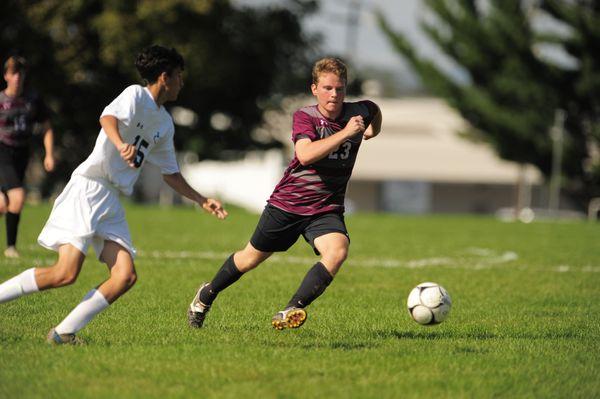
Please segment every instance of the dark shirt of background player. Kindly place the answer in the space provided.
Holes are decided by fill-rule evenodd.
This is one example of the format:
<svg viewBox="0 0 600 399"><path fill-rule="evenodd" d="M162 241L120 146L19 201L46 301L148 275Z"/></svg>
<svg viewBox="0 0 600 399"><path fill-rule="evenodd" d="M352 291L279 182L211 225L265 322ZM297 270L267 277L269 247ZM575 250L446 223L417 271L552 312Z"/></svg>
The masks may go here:
<svg viewBox="0 0 600 399"><path fill-rule="evenodd" d="M26 198L26 192L24 186L24 178L30 155L30 150L35 124L42 126L45 155L43 163L46 172L54 171L55 161L53 154L53 131L50 123L48 109L38 95L33 90L25 90L24 85L27 72L27 64L24 58L16 56L10 56L4 64L4 79L6 83L6 87L0 94L0 215L6 215L6 232L7 246L4 252L5 257L19 257L19 253L16 248L17 236L20 217Z"/></svg>

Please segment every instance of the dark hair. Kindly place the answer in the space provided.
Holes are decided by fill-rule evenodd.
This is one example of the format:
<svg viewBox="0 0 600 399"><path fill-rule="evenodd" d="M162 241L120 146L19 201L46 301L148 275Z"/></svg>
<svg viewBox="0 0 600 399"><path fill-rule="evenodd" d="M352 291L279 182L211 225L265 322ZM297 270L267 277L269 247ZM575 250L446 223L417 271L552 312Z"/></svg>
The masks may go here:
<svg viewBox="0 0 600 399"><path fill-rule="evenodd" d="M149 83L155 83L161 73L165 72L169 75L171 75L174 69L178 67L182 70L184 69L184 62L183 57L179 54L175 48L168 49L168 48L156 45L155 45L144 48L139 54L135 62L135 65L142 78Z"/></svg>
<svg viewBox="0 0 600 399"><path fill-rule="evenodd" d="M13 55L6 60L4 64L4 73L10 70L12 73L21 72L26 72L27 68L27 62L25 58L17 55Z"/></svg>

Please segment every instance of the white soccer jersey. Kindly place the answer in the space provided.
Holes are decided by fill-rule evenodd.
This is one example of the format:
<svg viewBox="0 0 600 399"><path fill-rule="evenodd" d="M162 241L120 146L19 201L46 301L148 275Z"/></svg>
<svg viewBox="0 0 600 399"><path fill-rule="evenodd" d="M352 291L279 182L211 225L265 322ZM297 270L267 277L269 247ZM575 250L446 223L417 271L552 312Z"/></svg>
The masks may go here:
<svg viewBox="0 0 600 399"><path fill-rule="evenodd" d="M158 107L148 89L138 85L133 85L128 87L104 109L101 116L110 115L117 118L119 131L124 142L132 144L136 149L135 168L130 167L121 157L119 151L110 141L103 129L101 129L92 152L88 158L74 170L73 175L79 175L106 180L126 195L130 195L133 190L133 186L139 176L143 163L147 161L159 167L162 174L171 174L179 172L173 141L174 133L174 125L170 115L163 106Z"/></svg>

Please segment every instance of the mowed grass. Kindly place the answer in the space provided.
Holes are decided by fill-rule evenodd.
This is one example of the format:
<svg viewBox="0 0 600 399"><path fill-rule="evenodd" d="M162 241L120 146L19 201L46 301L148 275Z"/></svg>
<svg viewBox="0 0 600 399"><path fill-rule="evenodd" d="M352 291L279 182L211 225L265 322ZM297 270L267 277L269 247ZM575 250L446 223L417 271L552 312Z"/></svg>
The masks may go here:
<svg viewBox="0 0 600 399"><path fill-rule="evenodd" d="M77 282L73 286L29 296L0 306L0 398L58 397L81 398L422 398L426 397L585 398L600 396L600 224L574 222L504 223L485 217L417 217L359 214L346 217L352 240L350 258L325 294L309 307L307 324L297 330L273 331L269 318L284 305L317 259L302 239L288 252L270 259L220 295L201 331L188 328L185 311L199 284L211 278L227 255L246 244L259 216L233 209L228 220L221 222L192 208L161 208L129 205L126 209L134 241L140 253L136 261L139 279L134 289L96 318L80 334L88 344L83 347L48 347L44 335L74 307L86 292L107 277L106 269L91 253ZM411 287L423 281L437 281L449 291L454 303L449 319L436 327L421 327L411 320L404 304ZM0 259L1 282L29 267L52 263L54 254L34 244L50 210L49 206L28 207L23 215L19 241L23 256L18 260Z"/></svg>

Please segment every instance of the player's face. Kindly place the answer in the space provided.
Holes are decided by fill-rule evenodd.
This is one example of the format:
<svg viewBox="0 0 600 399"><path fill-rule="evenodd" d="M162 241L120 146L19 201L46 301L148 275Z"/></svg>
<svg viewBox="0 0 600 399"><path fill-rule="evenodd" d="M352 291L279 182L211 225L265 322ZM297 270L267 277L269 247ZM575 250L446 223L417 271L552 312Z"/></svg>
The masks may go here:
<svg viewBox="0 0 600 399"><path fill-rule="evenodd" d="M172 71L171 75L166 75L165 82L165 92L167 96L167 101L175 101L177 98L180 91L184 84L183 79L181 68L177 68Z"/></svg>
<svg viewBox="0 0 600 399"><path fill-rule="evenodd" d="M334 73L324 73L319 75L318 83L311 86L312 92L317 99L319 110L324 116L333 119L337 117L341 112L345 96L346 84L344 80Z"/></svg>
<svg viewBox="0 0 600 399"><path fill-rule="evenodd" d="M25 73L22 71L15 71L7 70L5 74L4 73L4 78L7 83L7 87L14 91L20 91L23 85L25 78Z"/></svg>

